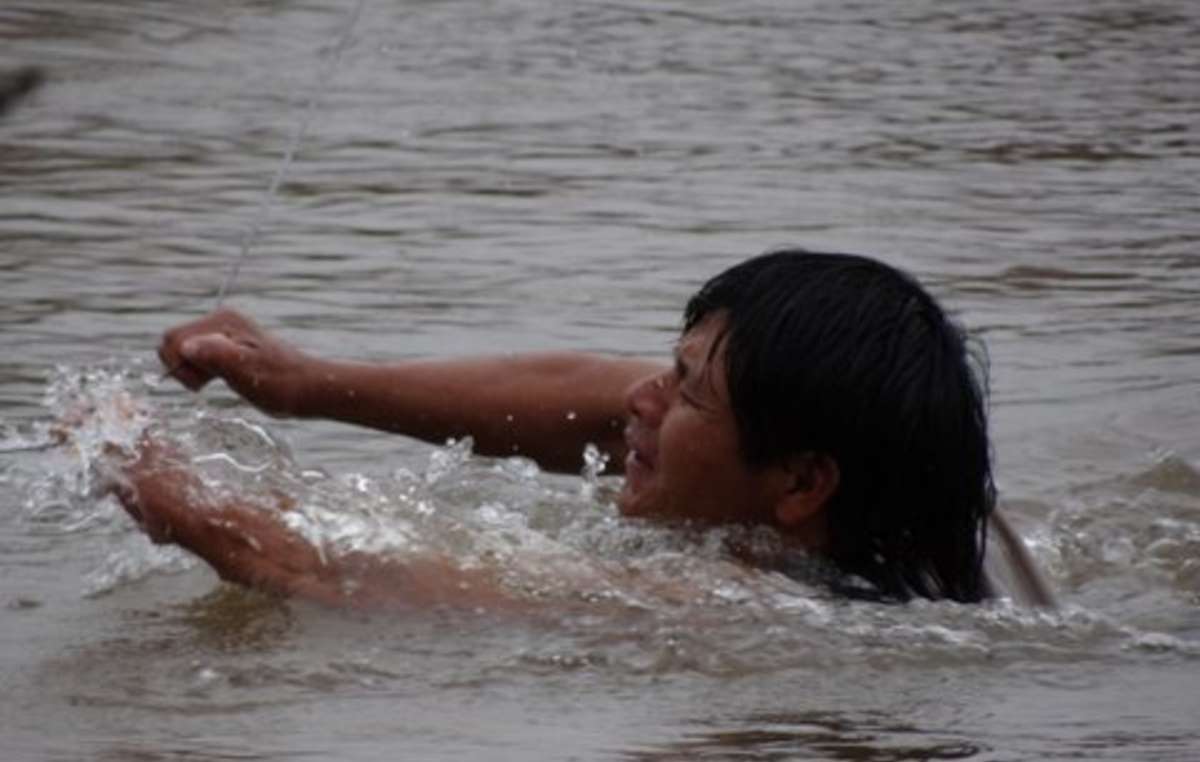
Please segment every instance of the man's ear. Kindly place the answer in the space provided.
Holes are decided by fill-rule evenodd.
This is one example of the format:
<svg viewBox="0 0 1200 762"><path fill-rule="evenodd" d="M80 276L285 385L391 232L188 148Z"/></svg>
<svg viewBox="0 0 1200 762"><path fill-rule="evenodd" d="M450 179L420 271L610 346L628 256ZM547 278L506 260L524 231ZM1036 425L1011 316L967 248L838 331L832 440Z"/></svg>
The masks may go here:
<svg viewBox="0 0 1200 762"><path fill-rule="evenodd" d="M840 485L840 469L835 459L827 454L806 452L788 458L782 465L786 479L785 488L775 504L775 518L783 528L797 528L821 513Z"/></svg>

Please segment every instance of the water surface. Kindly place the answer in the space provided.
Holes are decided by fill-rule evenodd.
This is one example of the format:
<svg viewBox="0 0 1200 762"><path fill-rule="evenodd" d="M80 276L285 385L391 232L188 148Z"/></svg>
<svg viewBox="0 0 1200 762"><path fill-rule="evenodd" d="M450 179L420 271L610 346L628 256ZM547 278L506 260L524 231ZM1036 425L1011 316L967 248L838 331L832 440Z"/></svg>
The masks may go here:
<svg viewBox="0 0 1200 762"><path fill-rule="evenodd" d="M332 1L223 3L8 0L0 10L0 68L43 67L48 82L0 122L0 515L0 749L11 759L958 759L1183 759L1200 754L1200 396L1197 392L1200 199L1198 11L1191 2L673 2L367 2L229 302L313 351L365 359L557 348L665 356L686 297L713 272L783 243L873 254L917 274L989 345L997 474L1003 504L1058 591L1062 609L1052 614L1013 605L884 607L831 600L814 586L743 572L712 541L617 522L602 483L540 474L521 461L491 461L325 423L264 421L217 389L197 399L158 381L151 350L161 329L208 310L353 7ZM202 449L235 454L243 469L213 461L213 476L242 487L282 484L306 497L314 522L345 540L438 545L495 568L549 603L532 616L442 609L349 616L233 591L180 552L151 547L93 486L87 447L22 452L80 395L104 401L124 392L143 402L156 421Z"/></svg>

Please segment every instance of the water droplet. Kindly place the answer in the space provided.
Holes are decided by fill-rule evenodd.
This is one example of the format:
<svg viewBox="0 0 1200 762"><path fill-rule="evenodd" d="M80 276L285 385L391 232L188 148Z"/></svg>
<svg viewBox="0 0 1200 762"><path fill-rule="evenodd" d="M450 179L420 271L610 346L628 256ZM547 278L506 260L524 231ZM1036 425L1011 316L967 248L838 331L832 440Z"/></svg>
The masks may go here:
<svg viewBox="0 0 1200 762"><path fill-rule="evenodd" d="M193 677L193 684L197 687L201 688L210 685L219 680L221 676L219 672L211 667L206 665L200 665L195 670Z"/></svg>
<svg viewBox="0 0 1200 762"><path fill-rule="evenodd" d="M444 447L434 451L430 456L429 465L424 475L424 479L427 485L431 485L457 471L468 462L472 452L474 442L472 437L466 436L459 440L449 439Z"/></svg>
<svg viewBox="0 0 1200 762"><path fill-rule="evenodd" d="M583 451L583 460L584 464L581 473L584 481L580 489L581 496L589 500L594 494L598 484L599 475L605 470L609 461L609 455L603 452L593 443L588 442Z"/></svg>

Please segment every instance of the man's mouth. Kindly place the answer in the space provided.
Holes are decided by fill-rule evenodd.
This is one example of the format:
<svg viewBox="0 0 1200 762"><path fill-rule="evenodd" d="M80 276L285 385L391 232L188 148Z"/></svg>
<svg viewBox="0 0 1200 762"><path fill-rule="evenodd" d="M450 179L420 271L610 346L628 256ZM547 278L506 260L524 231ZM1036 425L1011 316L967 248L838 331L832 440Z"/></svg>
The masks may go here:
<svg viewBox="0 0 1200 762"><path fill-rule="evenodd" d="M631 474L643 475L653 470L655 465L655 458L652 448L648 443L645 436L631 427L627 427L625 431L625 439L628 451L625 461L626 473Z"/></svg>

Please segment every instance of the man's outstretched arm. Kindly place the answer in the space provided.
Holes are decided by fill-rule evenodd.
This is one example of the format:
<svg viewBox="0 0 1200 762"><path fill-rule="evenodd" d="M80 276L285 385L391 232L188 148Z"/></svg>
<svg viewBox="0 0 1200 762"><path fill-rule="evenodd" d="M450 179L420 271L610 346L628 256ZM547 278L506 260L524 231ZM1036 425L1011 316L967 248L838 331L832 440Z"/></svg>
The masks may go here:
<svg viewBox="0 0 1200 762"><path fill-rule="evenodd" d="M518 603L485 569L465 570L446 559L435 557L390 558L372 554L324 552L285 524L282 513L289 509L286 498L275 497L272 505L236 501L213 494L179 456L160 443L144 439L135 457L123 464L115 491L122 504L153 542L179 545L203 559L225 580L271 594L304 599L331 606L376 609L393 605L442 604L510 608Z"/></svg>
<svg viewBox="0 0 1200 762"><path fill-rule="evenodd" d="M521 454L552 470L578 471L584 446L592 442L609 454L616 470L620 470L626 448L622 437L626 389L640 378L662 371L661 365L641 360L572 353L538 354L390 364L357 363L314 358L278 340L235 311L222 310L166 333L158 353L171 373L193 391L218 377L251 403L273 415L327 418L408 435L435 443L470 435L479 453L499 456Z"/></svg>

